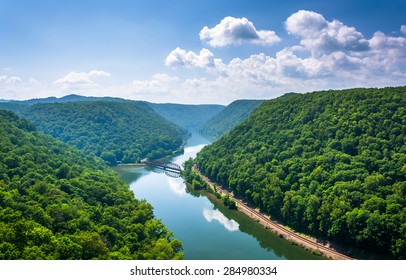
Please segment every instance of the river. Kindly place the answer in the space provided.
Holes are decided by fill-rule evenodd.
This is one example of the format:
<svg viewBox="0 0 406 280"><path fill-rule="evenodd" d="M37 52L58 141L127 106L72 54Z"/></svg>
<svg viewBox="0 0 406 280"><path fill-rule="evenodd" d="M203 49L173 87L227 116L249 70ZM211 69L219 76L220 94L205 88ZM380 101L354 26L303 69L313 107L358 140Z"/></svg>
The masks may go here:
<svg viewBox="0 0 406 280"><path fill-rule="evenodd" d="M145 199L153 205L155 216L163 221L163 222L183 244L185 259L206 260L220 260L247 259L251 260L262 259L321 259L321 258L279 237L240 212L227 209L221 202L212 195L202 191L195 191L187 187L182 178L173 178L161 173L156 173L151 168L119 167L117 169L121 178L128 184L138 199ZM197 135L193 135L188 141L184 154L173 158L172 162L181 164L190 157L195 157L196 153L211 142Z"/></svg>

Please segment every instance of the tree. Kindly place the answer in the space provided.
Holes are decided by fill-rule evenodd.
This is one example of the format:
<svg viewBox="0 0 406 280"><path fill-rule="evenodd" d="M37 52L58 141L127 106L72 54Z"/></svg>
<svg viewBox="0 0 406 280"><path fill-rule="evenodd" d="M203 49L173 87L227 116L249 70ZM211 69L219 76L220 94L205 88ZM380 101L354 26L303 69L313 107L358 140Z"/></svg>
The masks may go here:
<svg viewBox="0 0 406 280"><path fill-rule="evenodd" d="M117 165L117 161L116 156L113 152L109 151L103 151L100 156L101 158L107 162L112 166L113 166Z"/></svg>

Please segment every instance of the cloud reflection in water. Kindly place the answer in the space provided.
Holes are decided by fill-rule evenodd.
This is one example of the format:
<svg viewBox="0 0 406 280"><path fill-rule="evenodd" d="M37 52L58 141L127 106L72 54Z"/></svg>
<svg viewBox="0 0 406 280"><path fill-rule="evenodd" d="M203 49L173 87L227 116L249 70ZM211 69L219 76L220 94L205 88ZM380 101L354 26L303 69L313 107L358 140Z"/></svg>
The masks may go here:
<svg viewBox="0 0 406 280"><path fill-rule="evenodd" d="M174 193L179 196L184 196L186 193L185 185L182 182L182 181L172 178L168 177L168 184L170 188L173 192Z"/></svg>
<svg viewBox="0 0 406 280"><path fill-rule="evenodd" d="M239 224L233 220L230 220L221 213L220 211L216 210L210 210L206 208L204 208L203 211L203 215L205 219L209 222L211 222L214 220L218 221L219 222L229 231L237 231L239 228Z"/></svg>
<svg viewBox="0 0 406 280"><path fill-rule="evenodd" d="M195 154L201 150L205 145L206 147L206 144L201 144L199 145L198 145L190 147L186 147L184 151L184 154Z"/></svg>

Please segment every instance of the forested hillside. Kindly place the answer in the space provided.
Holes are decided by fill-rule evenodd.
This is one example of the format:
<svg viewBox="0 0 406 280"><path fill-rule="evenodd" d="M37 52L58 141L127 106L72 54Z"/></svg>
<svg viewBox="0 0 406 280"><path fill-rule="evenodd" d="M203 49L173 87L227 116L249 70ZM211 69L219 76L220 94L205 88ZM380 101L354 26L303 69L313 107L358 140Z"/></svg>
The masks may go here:
<svg viewBox="0 0 406 280"><path fill-rule="evenodd" d="M0 102L0 109L12 111L18 114L19 115L26 110L29 106L29 105L21 103L15 102Z"/></svg>
<svg viewBox="0 0 406 280"><path fill-rule="evenodd" d="M155 113L145 102L122 102L100 101L84 101L80 102L54 103L36 104L28 107L19 113L34 123L38 129L79 149L88 154L93 154L104 159L114 166L117 162L128 163L138 162L144 158L153 159L170 155L180 147L186 138L187 131L171 123Z"/></svg>
<svg viewBox="0 0 406 280"><path fill-rule="evenodd" d="M213 116L220 112L225 106L219 105L194 105L172 104L162 104L148 103L157 113L172 122L190 131L194 131L201 125Z"/></svg>
<svg viewBox="0 0 406 280"><path fill-rule="evenodd" d="M83 96L75 94L71 94L59 98L55 97L37 98L25 100L0 100L0 103L9 103L20 105L28 105L28 106L41 103L64 103L68 102L87 101L108 101L127 102L131 102L131 101L120 98L110 97L101 97Z"/></svg>
<svg viewBox="0 0 406 280"><path fill-rule="evenodd" d="M200 134L212 140L216 140L228 132L237 125L246 119L252 111L258 107L263 101L261 100L238 100L233 102L226 107L218 113L201 125L198 130L199 134Z"/></svg>
<svg viewBox="0 0 406 280"><path fill-rule="evenodd" d="M182 257L180 241L172 239L172 235L162 223L154 218L151 205L143 201L136 200L126 184L117 178L116 174L112 171L99 159L90 156L86 157L74 148L36 130L33 124L8 111L0 110L0 259L169 259Z"/></svg>
<svg viewBox="0 0 406 280"><path fill-rule="evenodd" d="M406 87L376 89L357 89L319 92L283 97L264 102L247 120L216 142L204 148L197 156L196 163L202 172L216 182L252 202L274 218L301 232L363 250L384 258L406 259Z"/></svg>

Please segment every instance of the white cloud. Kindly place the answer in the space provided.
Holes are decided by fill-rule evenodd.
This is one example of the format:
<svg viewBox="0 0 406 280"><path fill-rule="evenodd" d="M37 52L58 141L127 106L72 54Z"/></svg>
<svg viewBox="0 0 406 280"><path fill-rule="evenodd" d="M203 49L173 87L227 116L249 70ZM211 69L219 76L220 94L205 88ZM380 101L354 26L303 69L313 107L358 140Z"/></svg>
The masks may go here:
<svg viewBox="0 0 406 280"><path fill-rule="evenodd" d="M290 91L303 92L333 88L366 87L376 87L404 85L406 77L406 25L402 25L398 36L389 36L377 30L371 38L367 38L353 27L349 27L337 20L328 21L320 14L309 11L298 11L285 20L285 27L288 33L299 38L300 43L282 48L273 54L257 53L243 59L236 57L227 62L216 56L209 49L203 48L198 52L177 48L170 52L165 61L168 73L158 73L146 79L138 79L114 85L106 85L112 79L102 79L111 76L108 72L97 70L86 72L71 72L53 82L53 86L42 84L34 79L20 77L16 75L0 75L0 99L27 99L35 97L55 96L59 97L71 93L76 93L88 96L111 96L155 102L190 103L214 103L227 104L235 100L244 98L269 99ZM214 47L245 43L260 44L267 44L267 31L258 31L251 22L244 18L238 19L229 17L211 29L207 27L203 28L200 34L202 40ZM269 44L279 37L268 36ZM192 68L197 68L197 71L189 71ZM188 69L183 72L180 67Z"/></svg>
<svg viewBox="0 0 406 280"><path fill-rule="evenodd" d="M301 10L289 16L285 23L285 27L289 34L298 35L301 39L300 44L315 56L319 56L324 54L328 54L337 51L353 51L358 52L367 51L369 48L369 44L362 34L353 27L348 27L338 20L328 21L320 14L310 11Z"/></svg>
<svg viewBox="0 0 406 280"><path fill-rule="evenodd" d="M375 32L373 36L369 41L371 46L371 51L367 54L369 55L362 58L365 64L370 70L372 72L376 74L377 78L385 78L389 79L391 78L406 77L406 37L396 37L388 36L381 32Z"/></svg>
<svg viewBox="0 0 406 280"><path fill-rule="evenodd" d="M223 47L229 45L239 45L243 43L249 43L259 45L272 45L280 41L280 39L274 31L266 30L257 30L252 22L251 22L246 18L236 18L229 16L223 19L219 24L212 28L206 26L200 31L199 36L202 41L207 41L210 46L215 47Z"/></svg>
<svg viewBox="0 0 406 280"><path fill-rule="evenodd" d="M14 76L2 75L4 76L0 76L0 83L3 85L14 85L22 82L22 79L20 77Z"/></svg>
<svg viewBox="0 0 406 280"><path fill-rule="evenodd" d="M12 76L4 75L0 77L0 99L6 99L25 100L34 97L31 95L36 94L35 98L36 97L43 97L50 96L50 91L46 88L37 80L32 78L24 79L18 76Z"/></svg>
<svg viewBox="0 0 406 280"><path fill-rule="evenodd" d="M318 33L324 29L328 27L327 21L325 19L322 15L311 11L300 10L288 17L285 23L286 30L291 34L299 35L303 37L314 37L316 33Z"/></svg>
<svg viewBox="0 0 406 280"><path fill-rule="evenodd" d="M406 47L406 38L404 37L393 37L385 35L383 32L378 31L374 33L373 37L369 41L372 48L376 50L377 49L381 49L379 50L386 49L397 49L402 50L404 54L405 53Z"/></svg>
<svg viewBox="0 0 406 280"><path fill-rule="evenodd" d="M276 54L276 60L278 67L278 74L283 76L295 78L304 78L308 79L320 76L323 72L323 63L315 58L311 57L305 58L300 58L295 55L290 49L286 48Z"/></svg>
<svg viewBox="0 0 406 280"><path fill-rule="evenodd" d="M148 95L159 93L169 93L179 79L175 76L171 76L167 74L157 73L151 79L147 80L134 80L131 85L131 91L135 94L150 94Z"/></svg>
<svg viewBox="0 0 406 280"><path fill-rule="evenodd" d="M71 72L67 74L62 78L56 80L53 84L56 85L61 85L66 86L70 84L89 84L93 83L92 79L90 78L105 77L109 77L110 73L104 71L98 70L92 70L88 72Z"/></svg>
<svg viewBox="0 0 406 280"><path fill-rule="evenodd" d="M88 72L70 72L63 77L54 81L53 83L54 89L52 89L60 94L58 95L64 95L73 93L80 94L88 96L97 96L102 94L106 89L97 82L98 78L105 77L109 77L112 75L107 72L99 70L92 70Z"/></svg>
<svg viewBox="0 0 406 280"><path fill-rule="evenodd" d="M165 66L172 66L181 65L187 67L198 67L202 68L209 67L215 65L213 60L214 54L207 49L203 48L198 55L191 51L186 51L178 47L169 54L165 60Z"/></svg>
<svg viewBox="0 0 406 280"><path fill-rule="evenodd" d="M210 74L199 77L194 77L181 81L178 91L183 92L185 96L193 97L197 100L216 100L224 104L235 99L248 98L271 98L283 93L291 91L304 92L329 88L368 87L379 87L391 85L402 85L406 76L406 37L390 37L381 32L377 32L368 40L359 32L354 27L350 27L337 20L328 21L320 14L314 12L301 10L287 18L285 26L289 34L296 35L300 38L300 45L287 46L272 56L261 53L252 55L246 59L236 58L227 63L211 55L211 62L206 68ZM213 40L208 42L216 47L238 42L232 35L224 36L226 28L227 24L220 24L212 29L202 29L201 38ZM244 32L246 38L256 38L248 23ZM188 63L182 62L187 67L201 67L205 64ZM183 54L189 53L182 49ZM403 25L401 29L406 29ZM207 34L203 36L202 32Z"/></svg>
<svg viewBox="0 0 406 280"><path fill-rule="evenodd" d="M178 79L176 76L172 76L165 74L159 73L154 75L153 75L151 79L147 80L134 80L132 83L132 88L135 93L146 93L165 92L169 90L172 83L178 81Z"/></svg>

